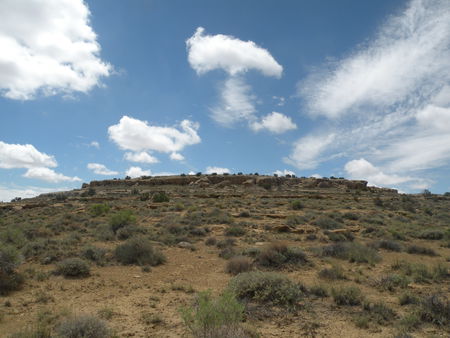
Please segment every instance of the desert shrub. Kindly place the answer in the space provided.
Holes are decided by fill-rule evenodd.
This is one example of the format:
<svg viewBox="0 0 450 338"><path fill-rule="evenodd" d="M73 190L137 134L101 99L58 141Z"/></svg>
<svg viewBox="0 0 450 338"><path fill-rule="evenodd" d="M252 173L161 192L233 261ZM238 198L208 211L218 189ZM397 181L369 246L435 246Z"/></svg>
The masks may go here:
<svg viewBox="0 0 450 338"><path fill-rule="evenodd" d="M272 243L264 248L259 254L256 258L257 263L262 266L267 267L277 268L281 268L286 265L303 265L309 262L304 252L298 248L293 247L289 247L283 243Z"/></svg>
<svg viewBox="0 0 450 338"><path fill-rule="evenodd" d="M332 288L331 293L334 300L337 305L344 305L353 306L361 304L363 297L360 289L356 287L352 286L345 286L337 288Z"/></svg>
<svg viewBox="0 0 450 338"><path fill-rule="evenodd" d="M205 244L209 246L212 246L217 244L217 239L214 237L210 237L205 240Z"/></svg>
<svg viewBox="0 0 450 338"><path fill-rule="evenodd" d="M131 210L123 210L116 213L111 217L110 222L111 230L115 233L121 228L134 223L136 222L136 218Z"/></svg>
<svg viewBox="0 0 450 338"><path fill-rule="evenodd" d="M216 246L221 249L223 249L227 247L231 247L236 245L236 240L232 238L227 238L222 240L221 240L216 243Z"/></svg>
<svg viewBox="0 0 450 338"><path fill-rule="evenodd" d="M20 262L20 257L16 249L10 246L4 246L0 248L0 295L4 295L12 291L16 290L20 288L24 280L21 274L17 273L16 269Z"/></svg>
<svg viewBox="0 0 450 338"><path fill-rule="evenodd" d="M328 291L326 287L322 285L314 285L309 288L309 292L317 297L322 298L328 297Z"/></svg>
<svg viewBox="0 0 450 338"><path fill-rule="evenodd" d="M374 286L381 290L387 291L391 291L392 292L396 290L396 288L407 288L410 282L409 278L403 275L393 274L388 274L390 275L383 276L380 278L375 280L374 282Z"/></svg>
<svg viewBox="0 0 450 338"><path fill-rule="evenodd" d="M106 204L95 204L90 207L90 213L94 216L100 216L104 215L109 212L110 208L110 206Z"/></svg>
<svg viewBox="0 0 450 338"><path fill-rule="evenodd" d="M211 338L217 338L222 337L226 338L241 337L245 337L244 330L240 328L240 324L243 319L244 307L235 297L232 293L226 292L217 298L212 298L210 292L202 292L197 295L196 303L194 307L181 309L181 315L184 322L191 332L194 337Z"/></svg>
<svg viewBox="0 0 450 338"><path fill-rule="evenodd" d="M343 268L339 265L334 265L330 268L325 268L320 271L319 271L318 275L320 278L332 280L345 279L346 279Z"/></svg>
<svg viewBox="0 0 450 338"><path fill-rule="evenodd" d="M440 240L444 238L444 232L439 230L428 230L421 233L420 233L418 237L422 239L433 240Z"/></svg>
<svg viewBox="0 0 450 338"><path fill-rule="evenodd" d="M230 224L234 222L233 218L229 213L224 211L217 208L214 208L213 210L206 215L205 216L205 221L210 224Z"/></svg>
<svg viewBox="0 0 450 338"><path fill-rule="evenodd" d="M84 247L82 251L82 257L91 261L95 262L99 265L103 265L105 261L106 257L105 258L107 251L106 249L97 247L92 245L87 245L89 246Z"/></svg>
<svg viewBox="0 0 450 338"><path fill-rule="evenodd" d="M329 217L324 216L320 216L320 217L313 221L313 224L321 228L326 230L335 229L341 227L342 224L335 220Z"/></svg>
<svg viewBox="0 0 450 338"><path fill-rule="evenodd" d="M359 243L351 242L345 243L338 243L326 246L321 248L321 255L324 256L336 257L337 258L349 260L351 262L362 263L366 263L373 264L378 262L382 259L375 250Z"/></svg>
<svg viewBox="0 0 450 338"><path fill-rule="evenodd" d="M148 192L144 192L146 193L142 193L139 197L139 200L142 201L148 201L150 198L150 193Z"/></svg>
<svg viewBox="0 0 450 338"><path fill-rule="evenodd" d="M342 215L342 217L345 219L353 220L357 220L359 219L359 215L355 213L351 212L347 212Z"/></svg>
<svg viewBox="0 0 450 338"><path fill-rule="evenodd" d="M363 305L363 310L367 313L368 313L372 322L376 322L379 324L385 324L388 322L392 321L396 317L396 313L389 307L384 303L380 301L381 302L374 302L376 303L368 302L364 302Z"/></svg>
<svg viewBox="0 0 450 338"><path fill-rule="evenodd" d="M149 265L154 266L159 265L165 262L166 260L165 256L161 252L157 250L152 246L151 242L143 237L135 237L128 240L122 244L118 245L115 250L115 256L117 260L123 264L128 264Z"/></svg>
<svg viewBox="0 0 450 338"><path fill-rule="evenodd" d="M410 293L406 292L407 293L404 293L399 296L399 304L402 306L412 304L418 304L420 300L419 299L418 297Z"/></svg>
<svg viewBox="0 0 450 338"><path fill-rule="evenodd" d="M433 278L433 274L428 268L427 266L421 263L411 263L404 261L398 261L393 264L392 267L393 270L398 270L402 272L407 276L410 276L414 282L421 283L427 282Z"/></svg>
<svg viewBox="0 0 450 338"><path fill-rule="evenodd" d="M152 197L152 201L155 203L169 202L170 200L169 196L164 192L156 192Z"/></svg>
<svg viewBox="0 0 450 338"><path fill-rule="evenodd" d="M410 254L415 254L433 256L437 256L437 254L433 249L416 245L411 245L407 247L406 252Z"/></svg>
<svg viewBox="0 0 450 338"><path fill-rule="evenodd" d="M239 213L239 217L246 218L251 217L251 215L249 211L243 210L245 211L243 211Z"/></svg>
<svg viewBox="0 0 450 338"><path fill-rule="evenodd" d="M292 201L290 205L291 209L295 210L299 210L303 209L304 205L303 204L300 200L296 200Z"/></svg>
<svg viewBox="0 0 450 338"><path fill-rule="evenodd" d="M383 249L391 251L399 252L402 250L402 246L398 242L391 240L381 240L375 244L377 247Z"/></svg>
<svg viewBox="0 0 450 338"><path fill-rule="evenodd" d="M146 230L145 228L133 225L129 225L121 228L117 230L116 235L117 239L121 240L125 240L139 234L143 234L147 231Z"/></svg>
<svg viewBox="0 0 450 338"><path fill-rule="evenodd" d="M190 234L196 236L206 236L206 235L209 231L209 229L207 228L194 228L189 231Z"/></svg>
<svg viewBox="0 0 450 338"><path fill-rule="evenodd" d="M246 272L239 274L231 279L229 283L229 289L235 294L238 299L252 301L259 303L286 306L295 306L304 294L305 288L301 285L297 284L293 282L285 276L277 273L254 271L252 272Z"/></svg>
<svg viewBox="0 0 450 338"><path fill-rule="evenodd" d="M305 224L307 222L307 218L305 216L293 215L288 215L286 219L286 223L288 226L292 226L294 227L297 225Z"/></svg>
<svg viewBox="0 0 450 338"><path fill-rule="evenodd" d="M88 264L83 260L79 258L67 258L57 264L56 273L65 277L85 277L90 275L90 269Z"/></svg>
<svg viewBox="0 0 450 338"><path fill-rule="evenodd" d="M223 258L228 260L236 255L236 252L234 248L229 246L222 248L221 251L219 253L219 257Z"/></svg>
<svg viewBox="0 0 450 338"><path fill-rule="evenodd" d="M57 336L67 338L107 338L111 337L111 333L106 323L103 321L93 316L87 315L81 315L69 318L63 321L57 326L56 330Z"/></svg>
<svg viewBox="0 0 450 338"><path fill-rule="evenodd" d="M16 226L9 226L4 229L4 230L0 232L0 243L3 243L3 245L11 245L17 248L22 248L27 242L27 237L26 239L24 232L23 234L23 230Z"/></svg>
<svg viewBox="0 0 450 338"><path fill-rule="evenodd" d="M423 321L430 322L442 326L446 326L450 325L450 302L447 296L440 294L436 293L429 296L423 299L420 303L420 311L419 309L420 316Z"/></svg>
<svg viewBox="0 0 450 338"><path fill-rule="evenodd" d="M229 226L225 231L225 235L228 236L232 236L239 237L245 235L246 231L246 230L244 227L240 226Z"/></svg>
<svg viewBox="0 0 450 338"><path fill-rule="evenodd" d="M331 231L327 231L327 229L324 233L331 241L338 242L354 241L354 234L348 231L336 233Z"/></svg>
<svg viewBox="0 0 450 338"><path fill-rule="evenodd" d="M244 256L236 256L231 258L228 262L226 266L226 272L232 274L232 275L236 275L240 273L245 272L252 270L253 263L252 259L249 258Z"/></svg>

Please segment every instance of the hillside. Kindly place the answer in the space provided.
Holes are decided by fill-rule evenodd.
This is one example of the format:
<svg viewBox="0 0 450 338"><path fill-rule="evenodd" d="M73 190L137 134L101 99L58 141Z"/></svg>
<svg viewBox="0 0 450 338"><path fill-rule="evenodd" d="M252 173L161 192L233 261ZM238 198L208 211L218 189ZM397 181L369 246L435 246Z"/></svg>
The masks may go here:
<svg viewBox="0 0 450 338"><path fill-rule="evenodd" d="M448 337L450 333L450 197L430 194L406 195L391 189L368 187L365 181L246 175L203 175L197 176L147 177L137 179L94 181L77 190L42 195L35 198L0 204L0 337L52 337L87 326L101 332L95 337L259 337ZM195 308L218 316L212 318L195 313ZM210 290L209 297L202 292Z"/></svg>

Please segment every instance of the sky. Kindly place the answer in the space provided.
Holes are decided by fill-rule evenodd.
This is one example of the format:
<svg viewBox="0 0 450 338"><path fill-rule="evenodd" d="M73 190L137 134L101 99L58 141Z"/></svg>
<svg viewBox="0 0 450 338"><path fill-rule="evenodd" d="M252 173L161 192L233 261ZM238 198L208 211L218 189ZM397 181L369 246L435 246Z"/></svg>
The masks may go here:
<svg viewBox="0 0 450 338"><path fill-rule="evenodd" d="M374 186L396 188L402 192L415 193L428 189L434 193L450 192L450 0L286 0L282 1L254 0L129 0L0 0L0 201L8 201L15 197L32 197L47 192L79 188L83 182L115 178L197 173L250 173L364 179Z"/></svg>

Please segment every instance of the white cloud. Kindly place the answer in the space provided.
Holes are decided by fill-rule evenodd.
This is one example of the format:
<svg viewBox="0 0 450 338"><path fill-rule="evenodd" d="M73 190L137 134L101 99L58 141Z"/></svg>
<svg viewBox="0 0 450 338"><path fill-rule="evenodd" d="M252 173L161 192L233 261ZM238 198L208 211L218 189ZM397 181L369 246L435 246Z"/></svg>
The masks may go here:
<svg viewBox="0 0 450 338"><path fill-rule="evenodd" d="M228 168L224 168L212 166L208 166L205 173L208 174L216 173L219 174L230 173L230 170Z"/></svg>
<svg viewBox="0 0 450 338"><path fill-rule="evenodd" d="M113 171L108 169L105 165L97 163L88 163L87 166L88 169L92 170L95 174L108 176L111 175L117 175L118 173L117 171Z"/></svg>
<svg viewBox="0 0 450 338"><path fill-rule="evenodd" d="M234 37L220 34L216 35L205 35L203 27L199 27L191 38L186 41L186 45L188 50L188 60L192 68L200 75L216 69L222 69L229 75L221 87L221 101L219 105L211 109L213 119L224 126L232 126L234 123L247 120L251 122L256 119L255 115L256 111L255 104L256 98L251 92L251 87L244 81L244 74L251 69L256 70L267 76L279 78L281 77L283 69L266 49L260 47L251 41L243 41Z"/></svg>
<svg viewBox="0 0 450 338"><path fill-rule="evenodd" d="M182 161L184 160L184 156L178 153L175 152L170 154L170 159L178 161Z"/></svg>
<svg viewBox="0 0 450 338"><path fill-rule="evenodd" d="M130 176L132 178L137 178L143 176L150 176L152 175L150 170L143 170L142 168L134 166L132 166L125 172L126 176Z"/></svg>
<svg viewBox="0 0 450 338"><path fill-rule="evenodd" d="M325 159L321 158L322 154L326 149L334 140L336 136L335 134L329 134L327 135L309 135L301 138L297 140L294 144L294 148L290 156L284 159L284 161L289 164L293 165L300 169L313 169L317 167L320 162Z"/></svg>
<svg viewBox="0 0 450 338"><path fill-rule="evenodd" d="M311 175L311 177L318 179L324 177L321 175L316 173L316 174Z"/></svg>
<svg viewBox="0 0 450 338"><path fill-rule="evenodd" d="M0 141L0 168L8 169L17 168L51 167L56 167L57 163L54 157L38 151L33 145L29 144L22 145L20 144L8 144Z"/></svg>
<svg viewBox="0 0 450 338"><path fill-rule="evenodd" d="M294 172L290 170L284 169L283 171L279 170L274 171L273 174L275 174L279 176L292 175L296 175L295 172Z"/></svg>
<svg viewBox="0 0 450 338"><path fill-rule="evenodd" d="M234 123L245 120L252 120L256 118L254 114L256 112L255 103L255 97L250 93L251 89L249 85L246 84L244 80L240 77L233 76L228 78L224 83L223 87L221 90L221 100L220 105L211 109L212 113L212 118L217 122L225 126L232 126Z"/></svg>
<svg viewBox="0 0 450 338"><path fill-rule="evenodd" d="M450 132L450 107L446 108L433 105L428 105L416 114L416 118L419 124L424 127L429 128L435 129L437 131Z"/></svg>
<svg viewBox="0 0 450 338"><path fill-rule="evenodd" d="M446 0L413 0L405 11L399 15L391 17L382 27L374 39L355 52L349 57L334 63L322 74L315 74L306 81L300 84L300 93L307 102L307 107L311 113L323 115L333 118L350 113L359 113L360 108L380 109L408 101L414 101L434 94L438 88L447 83L450 75L449 43L450 39L450 2Z"/></svg>
<svg viewBox="0 0 450 338"><path fill-rule="evenodd" d="M129 152L125 153L124 157L127 161L141 163L145 163L149 164L158 163L159 161L157 158L144 151L140 151L142 152L131 153Z"/></svg>
<svg viewBox="0 0 450 338"><path fill-rule="evenodd" d="M278 96L273 96L272 98L277 101L278 101L277 104L277 106L284 106L286 101L285 98L286 97Z"/></svg>
<svg viewBox="0 0 450 338"><path fill-rule="evenodd" d="M188 60L192 68L199 74L203 74L212 70L218 69L222 69L231 75L235 75L246 72L252 69L258 70L267 76L281 77L283 69L266 49L260 47L252 41L243 41L233 37L221 34L215 35L204 35L204 28L199 27L191 38L186 41L188 52Z"/></svg>
<svg viewBox="0 0 450 338"><path fill-rule="evenodd" d="M49 1L31 0L1 0L0 5L0 69L0 93L7 98L25 100L32 99L39 93L46 95L53 95L58 93L87 92L95 86L99 86L101 77L110 75L112 67L99 58L100 46L89 22L90 11L83 0L53 0Z"/></svg>
<svg viewBox="0 0 450 338"><path fill-rule="evenodd" d="M118 124L109 127L108 132L110 139L116 143L122 149L137 152L150 150L167 153L179 152L187 146L196 144L202 142L197 132L199 128L199 124L188 120L183 120L180 124L180 130L173 127L161 127L149 125L147 121L138 120L127 116L123 116Z"/></svg>
<svg viewBox="0 0 450 338"><path fill-rule="evenodd" d="M95 141L92 141L89 145L89 146L99 149L100 147L100 146L99 142Z"/></svg>
<svg viewBox="0 0 450 338"><path fill-rule="evenodd" d="M298 129L295 123L293 123L291 118L283 114L277 112L273 112L263 117L262 117L261 121L256 121L251 124L251 128L255 131L259 131L263 129L266 129L271 132L276 134L280 134L290 130Z"/></svg>
<svg viewBox="0 0 450 338"><path fill-rule="evenodd" d="M33 186L27 187L10 187L0 186L0 201L7 202L11 201L12 199L17 197L24 198L30 198L35 197L41 194L54 192L59 191L67 191L71 189L66 187L58 188L51 188L31 187Z"/></svg>
<svg viewBox="0 0 450 338"><path fill-rule="evenodd" d="M356 179L367 180L370 185L386 187L390 187L407 182L413 182L412 187L416 189L419 185L422 189L429 187L429 183L419 178L408 176L401 176L394 174L387 174L383 172L380 168L376 167L365 159L362 158L358 160L353 160L346 163L345 167L345 171L349 174L352 179Z"/></svg>
<svg viewBox="0 0 450 338"><path fill-rule="evenodd" d="M81 181L81 179L77 177L69 177L59 173L57 173L53 170L48 168L42 167L35 167L28 169L26 173L23 176L27 178L41 180L53 183L57 183L65 181L76 182Z"/></svg>

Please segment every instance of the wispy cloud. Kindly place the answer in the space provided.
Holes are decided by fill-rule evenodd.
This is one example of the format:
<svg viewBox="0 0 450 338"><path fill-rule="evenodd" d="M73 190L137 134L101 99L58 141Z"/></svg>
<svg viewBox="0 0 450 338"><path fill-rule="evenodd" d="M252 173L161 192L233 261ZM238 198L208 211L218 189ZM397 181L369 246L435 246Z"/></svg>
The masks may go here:
<svg viewBox="0 0 450 338"><path fill-rule="evenodd" d="M288 161L300 168L315 168L321 163L337 156L345 157L351 160L360 157L367 158L382 173L389 172L389 177L413 177L407 172L435 168L447 164L450 158L450 2L443 0L412 0L402 11L390 17L380 28L377 34L347 56L324 66L299 84L299 93L305 113L311 116L321 116L327 119L326 125L297 141ZM333 142L325 142L333 135Z"/></svg>
<svg viewBox="0 0 450 338"><path fill-rule="evenodd" d="M113 171L107 168L105 165L97 163L88 163L87 166L88 169L92 170L95 174L107 176L113 175L117 175L118 173L117 171Z"/></svg>

